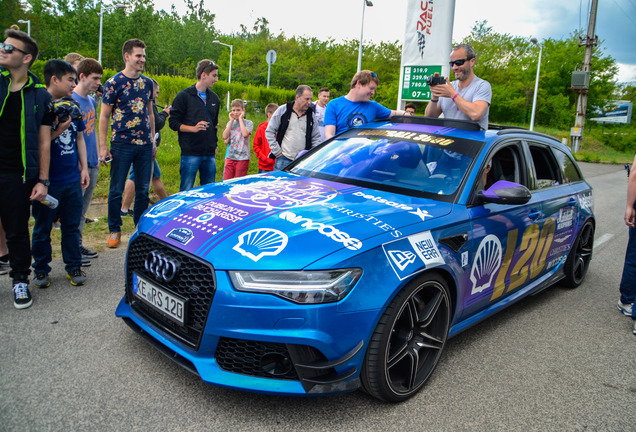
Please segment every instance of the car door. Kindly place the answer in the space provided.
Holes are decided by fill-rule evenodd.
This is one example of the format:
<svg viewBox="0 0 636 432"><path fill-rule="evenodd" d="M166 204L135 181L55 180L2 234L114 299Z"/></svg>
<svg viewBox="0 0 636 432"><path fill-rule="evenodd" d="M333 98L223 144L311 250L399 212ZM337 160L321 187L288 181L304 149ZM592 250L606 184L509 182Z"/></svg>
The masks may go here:
<svg viewBox="0 0 636 432"><path fill-rule="evenodd" d="M531 190L533 194L538 196L541 200L544 223L553 228L554 234L546 256L545 267L541 273L552 271L563 264L574 241L578 217L579 209L576 189L570 186L570 177L574 174L566 175L563 168L555 156L552 148L546 143L528 140L526 148L529 156L530 167L533 172L533 186Z"/></svg>
<svg viewBox="0 0 636 432"><path fill-rule="evenodd" d="M497 302L505 299L515 293L537 274L539 268L543 267L545 256L545 242L552 229L545 230L541 207L541 197L533 195L525 205L506 205L480 202L474 199L469 208L472 236L471 256L468 261L470 268L465 287L458 300L463 303L462 319L480 313ZM484 180L476 182L488 186L498 180L506 180L526 186L530 185L530 172L525 160L525 152L522 141L514 140L503 143L494 149L486 159L481 169L479 179L486 172L489 162L491 167Z"/></svg>

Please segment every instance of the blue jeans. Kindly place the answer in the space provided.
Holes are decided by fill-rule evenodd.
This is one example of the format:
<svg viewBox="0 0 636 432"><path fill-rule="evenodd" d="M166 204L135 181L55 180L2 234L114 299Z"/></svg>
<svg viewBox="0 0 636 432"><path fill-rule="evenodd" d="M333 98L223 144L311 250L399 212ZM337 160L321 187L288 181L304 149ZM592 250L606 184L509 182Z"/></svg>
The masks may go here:
<svg viewBox="0 0 636 432"><path fill-rule="evenodd" d="M293 160L281 155L277 158L276 158L274 166L274 171L282 170L283 169L292 162L293 162Z"/></svg>
<svg viewBox="0 0 636 432"><path fill-rule="evenodd" d="M215 156L196 156L182 155L180 165L180 176L181 180L180 185L180 191L187 190L193 188L197 173L199 171L200 185L214 183L217 169Z"/></svg>
<svg viewBox="0 0 636 432"><path fill-rule="evenodd" d="M108 201L108 223L110 232L120 232L122 223L120 211L121 210L122 196L126 180L131 167L132 166L136 174L135 189L135 199L133 219L135 225L137 224L143 212L148 208L149 202L148 192L150 180L150 175L152 160L152 144L141 145L125 144L113 142L110 149L113 160L110 165L110 185Z"/></svg>
<svg viewBox="0 0 636 432"><path fill-rule="evenodd" d="M59 217L61 226L61 247L65 268L68 273L80 268L82 257L80 251L80 236L79 225L82 214L82 207L83 203L82 190L79 182L63 185L50 185L47 192L59 201L57 209L51 209L37 201L33 201L33 215L35 219L32 238L32 245L33 267L36 273L48 274L51 270L50 263L52 259L51 234L52 225L56 217Z"/></svg>
<svg viewBox="0 0 636 432"><path fill-rule="evenodd" d="M621 302L626 303L634 303L636 299L636 228L629 227L629 237L622 276L620 284ZM636 308L632 307L632 319L636 319Z"/></svg>

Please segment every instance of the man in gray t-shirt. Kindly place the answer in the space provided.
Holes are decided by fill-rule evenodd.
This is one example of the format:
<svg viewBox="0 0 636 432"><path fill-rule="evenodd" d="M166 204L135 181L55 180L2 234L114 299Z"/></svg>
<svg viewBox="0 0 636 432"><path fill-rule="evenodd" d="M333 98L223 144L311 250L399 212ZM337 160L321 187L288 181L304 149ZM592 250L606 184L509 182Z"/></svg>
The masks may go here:
<svg viewBox="0 0 636 432"><path fill-rule="evenodd" d="M450 56L450 64L457 80L452 82L431 87L432 98L425 111L425 115L431 117L438 117L443 113L445 118L477 121L482 129L488 129L488 119L489 109L492 97L492 89L488 82L476 76L473 71L476 59L474 48L467 44L461 44L454 48Z"/></svg>

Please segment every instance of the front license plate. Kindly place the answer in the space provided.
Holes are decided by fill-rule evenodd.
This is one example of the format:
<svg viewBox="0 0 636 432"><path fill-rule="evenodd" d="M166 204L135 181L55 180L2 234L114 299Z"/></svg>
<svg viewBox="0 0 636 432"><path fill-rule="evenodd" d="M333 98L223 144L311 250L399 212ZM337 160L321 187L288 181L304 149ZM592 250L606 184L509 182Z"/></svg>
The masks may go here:
<svg viewBox="0 0 636 432"><path fill-rule="evenodd" d="M185 301L171 293L155 285L151 282L134 273L133 274L133 293L140 299L173 320L182 325L185 325Z"/></svg>

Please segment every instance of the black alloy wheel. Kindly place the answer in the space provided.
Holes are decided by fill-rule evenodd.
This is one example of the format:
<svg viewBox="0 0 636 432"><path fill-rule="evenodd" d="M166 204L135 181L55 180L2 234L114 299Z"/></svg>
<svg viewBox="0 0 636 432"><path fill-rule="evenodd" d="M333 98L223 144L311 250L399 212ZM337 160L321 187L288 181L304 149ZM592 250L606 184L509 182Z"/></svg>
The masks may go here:
<svg viewBox="0 0 636 432"><path fill-rule="evenodd" d="M592 222L588 221L584 225L578 235L569 254L564 268L565 278L562 285L569 288L576 288L583 282L587 273L593 252L594 234L594 226Z"/></svg>
<svg viewBox="0 0 636 432"><path fill-rule="evenodd" d="M371 339L365 359L361 376L363 387L370 395L388 402L401 402L416 394L424 385L437 365L447 339L452 312L449 290L445 281L439 274L431 273L419 277L403 289L390 304L382 316Z"/></svg>

